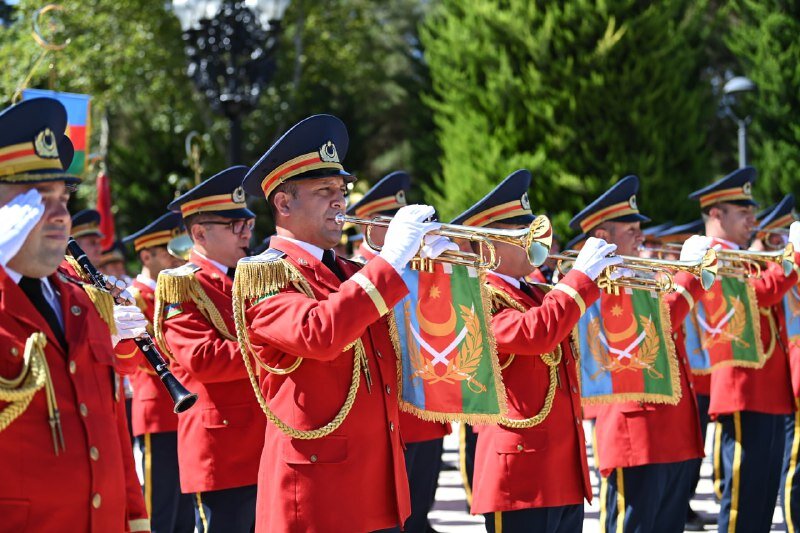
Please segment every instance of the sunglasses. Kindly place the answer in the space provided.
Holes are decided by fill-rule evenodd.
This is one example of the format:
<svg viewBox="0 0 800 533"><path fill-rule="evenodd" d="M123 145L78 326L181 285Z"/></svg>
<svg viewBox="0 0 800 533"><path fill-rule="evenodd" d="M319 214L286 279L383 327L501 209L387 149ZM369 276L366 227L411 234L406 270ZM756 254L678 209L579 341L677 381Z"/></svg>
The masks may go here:
<svg viewBox="0 0 800 533"><path fill-rule="evenodd" d="M199 223L202 225L211 225L228 226L229 230L235 235L239 235L243 233L246 227L251 233L255 226L255 220L251 218L252 219L243 219L233 220L225 222L221 221L204 221Z"/></svg>

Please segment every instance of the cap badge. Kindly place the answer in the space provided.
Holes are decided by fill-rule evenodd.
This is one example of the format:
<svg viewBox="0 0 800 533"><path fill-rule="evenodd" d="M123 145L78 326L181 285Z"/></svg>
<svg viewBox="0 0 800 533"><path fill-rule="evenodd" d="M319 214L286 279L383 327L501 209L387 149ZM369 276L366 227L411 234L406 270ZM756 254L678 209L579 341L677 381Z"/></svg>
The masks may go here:
<svg viewBox="0 0 800 533"><path fill-rule="evenodd" d="M246 199L244 188L240 186L233 190L232 194L232 198L233 202L237 203L241 203L245 202L245 197Z"/></svg>
<svg viewBox="0 0 800 533"><path fill-rule="evenodd" d="M748 181L743 184L742 189L743 193L748 196L752 195L751 194L752 188L752 183Z"/></svg>
<svg viewBox="0 0 800 533"><path fill-rule="evenodd" d="M520 200L521 205L524 209L529 210L530 210L530 204L528 194L526 191L521 197Z"/></svg>
<svg viewBox="0 0 800 533"><path fill-rule="evenodd" d="M34 146L36 154L40 157L46 159L54 159L59 157L55 135L49 128L46 128L38 133L34 141Z"/></svg>
<svg viewBox="0 0 800 533"><path fill-rule="evenodd" d="M407 204L405 192L404 190L400 190L395 194L395 198L398 204L405 205Z"/></svg>
<svg viewBox="0 0 800 533"><path fill-rule="evenodd" d="M637 210L638 210L636 196L634 195L629 198L629 205L632 209Z"/></svg>
<svg viewBox="0 0 800 533"><path fill-rule="evenodd" d="M336 148L332 141L328 141L328 142L322 145L319 150L320 159L324 162L331 162L338 163L340 162Z"/></svg>

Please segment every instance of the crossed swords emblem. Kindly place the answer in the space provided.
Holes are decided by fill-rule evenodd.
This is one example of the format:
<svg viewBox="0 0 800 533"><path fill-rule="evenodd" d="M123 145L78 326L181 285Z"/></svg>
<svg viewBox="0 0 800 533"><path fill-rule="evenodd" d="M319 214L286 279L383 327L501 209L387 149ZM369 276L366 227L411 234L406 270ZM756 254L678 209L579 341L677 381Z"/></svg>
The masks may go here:
<svg viewBox="0 0 800 533"><path fill-rule="evenodd" d="M449 354L463 341L467 334L467 329L465 324L452 342L448 344L446 348L440 351L432 347L420 334L412 325L410 328L411 332L417 343L429 353L432 357L431 363L434 367L438 364L444 364L446 367L449 363L447 356ZM474 306L472 306L470 310L474 312Z"/></svg>

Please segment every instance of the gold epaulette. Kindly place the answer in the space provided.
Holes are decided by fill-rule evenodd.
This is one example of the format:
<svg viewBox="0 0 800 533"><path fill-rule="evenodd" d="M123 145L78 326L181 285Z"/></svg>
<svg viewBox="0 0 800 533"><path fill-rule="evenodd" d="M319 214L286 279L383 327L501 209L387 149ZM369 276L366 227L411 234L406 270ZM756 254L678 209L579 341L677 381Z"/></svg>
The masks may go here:
<svg viewBox="0 0 800 533"><path fill-rule="evenodd" d="M107 325L111 334L115 335L117 331L114 318L114 309L115 301L113 296L107 291L98 289L91 284L85 283L82 287L92 302L98 313L103 320Z"/></svg>
<svg viewBox="0 0 800 533"><path fill-rule="evenodd" d="M172 269L165 269L160 272L157 280L156 293L155 299L163 304L171 304L187 302L191 300L193 291L199 284L194 275L201 268L191 263L188 263L182 266Z"/></svg>
<svg viewBox="0 0 800 533"><path fill-rule="evenodd" d="M247 300L276 294L281 290L292 284L301 292L309 296L314 296L307 281L296 267L284 259L286 253L273 249L269 249L256 256L241 259L237 265L233 290L234 302L243 302Z"/></svg>
<svg viewBox="0 0 800 533"><path fill-rule="evenodd" d="M72 267L76 274L83 282L88 283L92 283L88 275L83 268L72 255L65 255L65 259L70 266Z"/></svg>
<svg viewBox="0 0 800 533"><path fill-rule="evenodd" d="M492 312L495 313L503 309L508 308L514 309L521 312L525 312L524 306L512 298L509 294L502 290L487 283L486 288L488 289L491 300Z"/></svg>

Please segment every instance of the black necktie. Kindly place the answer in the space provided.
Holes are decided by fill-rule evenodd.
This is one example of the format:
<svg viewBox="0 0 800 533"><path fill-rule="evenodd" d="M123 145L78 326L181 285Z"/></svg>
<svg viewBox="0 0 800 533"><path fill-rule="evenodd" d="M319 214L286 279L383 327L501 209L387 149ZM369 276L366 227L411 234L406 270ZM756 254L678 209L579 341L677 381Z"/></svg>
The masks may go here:
<svg viewBox="0 0 800 533"><path fill-rule="evenodd" d="M19 283L20 288L46 321L64 350L68 348L62 327L53 308L46 299L43 293L42 282L40 279L26 277L22 277Z"/></svg>
<svg viewBox="0 0 800 533"><path fill-rule="evenodd" d="M536 301L536 297L533 289L528 283L524 281L520 281L520 289L527 295Z"/></svg>
<svg viewBox="0 0 800 533"><path fill-rule="evenodd" d="M235 273L235 267L229 267L226 272L227 277L228 277L232 280L234 279Z"/></svg>
<svg viewBox="0 0 800 533"><path fill-rule="evenodd" d="M336 261L334 252L331 250L325 250L323 254L322 262L340 281L344 281L347 279L339 266Z"/></svg>

